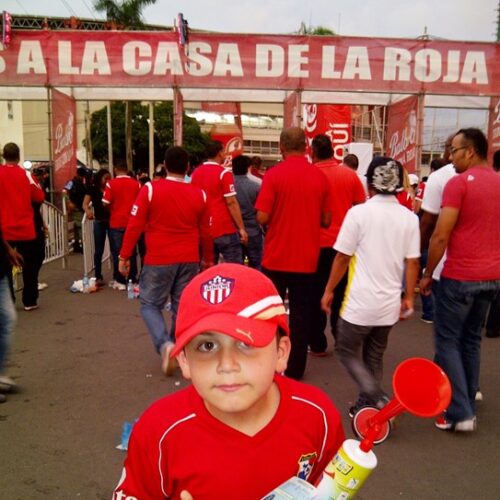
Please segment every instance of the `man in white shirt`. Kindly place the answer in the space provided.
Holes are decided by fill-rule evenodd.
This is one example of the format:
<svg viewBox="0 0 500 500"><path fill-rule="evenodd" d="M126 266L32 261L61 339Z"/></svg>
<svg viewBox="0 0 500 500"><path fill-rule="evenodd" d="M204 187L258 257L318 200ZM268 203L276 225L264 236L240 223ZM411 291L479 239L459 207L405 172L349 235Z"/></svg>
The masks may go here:
<svg viewBox="0 0 500 500"><path fill-rule="evenodd" d="M409 317L413 311L414 288L418 277L420 238L417 216L399 203L395 195L402 190L403 169L400 163L386 157L377 157L370 163L366 175L371 197L367 202L351 208L345 218L334 246L337 252L322 300L322 308L329 312L335 286L349 268L349 283L343 302L337 327L336 350L342 362L359 387L359 395L356 404L348 411L351 417L364 406L375 406L381 408L389 400L381 387L383 356L387 343L390 330L397 321ZM406 278L406 287L401 300L403 273Z"/></svg>

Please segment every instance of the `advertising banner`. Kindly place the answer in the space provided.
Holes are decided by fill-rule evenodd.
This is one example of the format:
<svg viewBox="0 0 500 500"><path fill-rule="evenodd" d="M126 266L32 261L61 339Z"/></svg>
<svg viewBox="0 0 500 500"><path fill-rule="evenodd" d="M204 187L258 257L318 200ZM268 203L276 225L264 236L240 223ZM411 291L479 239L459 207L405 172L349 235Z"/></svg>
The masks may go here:
<svg viewBox="0 0 500 500"><path fill-rule="evenodd" d="M315 136L319 134L324 134L330 137L334 152L334 159L341 164L344 154L344 147L352 141L351 130L351 106L347 105L308 104L304 106L304 128L306 136L307 146L307 155L311 161L311 143Z"/></svg>
<svg viewBox="0 0 500 500"><path fill-rule="evenodd" d="M243 154L243 138L241 130L236 124L216 124L211 127L210 136L212 140L220 141L224 146L225 161L223 165L228 168L231 167L231 162L233 157Z"/></svg>
<svg viewBox="0 0 500 500"><path fill-rule="evenodd" d="M294 35L256 35L192 33L186 46L179 46L177 34L173 32L103 31L55 31L15 30L9 47L0 53L0 85L51 86L82 86L179 87L206 88L362 91L392 93L432 93L450 95L500 95L500 43L349 37L326 37Z"/></svg>
<svg viewBox="0 0 500 500"><path fill-rule="evenodd" d="M284 105L283 112L284 110L283 119L283 127L286 128L294 126L300 126L301 122L301 113L300 115L301 104L300 93L294 91L286 98L283 104Z"/></svg>
<svg viewBox="0 0 500 500"><path fill-rule="evenodd" d="M417 132L418 100L418 96L412 96L390 105L388 108L388 113L386 139L386 155L402 163L409 173L414 173L417 169L417 145L418 141Z"/></svg>
<svg viewBox="0 0 500 500"><path fill-rule="evenodd" d="M54 166L53 179L54 191L59 192L63 189L64 185L76 175L77 162L76 151L77 140L76 133L76 104L73 98L63 93L56 90L52 90L51 95L52 121L52 151Z"/></svg>

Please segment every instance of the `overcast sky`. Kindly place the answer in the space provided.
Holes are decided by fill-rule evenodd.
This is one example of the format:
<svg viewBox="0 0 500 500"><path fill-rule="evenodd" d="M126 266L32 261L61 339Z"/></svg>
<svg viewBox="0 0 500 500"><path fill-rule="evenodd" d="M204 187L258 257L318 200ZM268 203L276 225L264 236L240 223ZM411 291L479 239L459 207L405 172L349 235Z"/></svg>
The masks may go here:
<svg viewBox="0 0 500 500"><path fill-rule="evenodd" d="M392 37L414 38L423 34L426 27L429 34L437 37L456 40L495 41L498 0L207 0L157 0L155 5L147 7L143 12L145 21L154 24L170 25L178 12L182 12L192 28L225 32L234 32L282 34L293 33L299 29L301 22L314 26L323 25L342 35L351 36ZM104 19L104 14L93 11L93 0L2 0L0 9L16 14L24 14L66 17L73 15L84 18Z"/></svg>

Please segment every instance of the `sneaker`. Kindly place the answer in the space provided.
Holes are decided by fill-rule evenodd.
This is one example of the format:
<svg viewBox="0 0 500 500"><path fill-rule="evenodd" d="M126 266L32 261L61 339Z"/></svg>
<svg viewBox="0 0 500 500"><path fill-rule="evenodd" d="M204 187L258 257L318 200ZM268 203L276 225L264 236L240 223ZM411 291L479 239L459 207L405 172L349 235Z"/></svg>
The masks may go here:
<svg viewBox="0 0 500 500"><path fill-rule="evenodd" d="M177 360L174 358L170 358L170 354L174 347L174 343L168 342L162 346L161 353L161 370L163 374L167 377L172 376L178 364Z"/></svg>
<svg viewBox="0 0 500 500"><path fill-rule="evenodd" d="M46 283L40 283L39 281L38 286L38 291L41 291L47 288L48 286L48 284Z"/></svg>
<svg viewBox="0 0 500 500"><path fill-rule="evenodd" d="M11 392L15 391L17 389L17 385L14 380L9 377L5 376L0 376L0 393Z"/></svg>
<svg viewBox="0 0 500 500"><path fill-rule="evenodd" d="M427 324L433 324L433 320L431 319L424 318L423 316L419 319L423 322Z"/></svg>
<svg viewBox="0 0 500 500"><path fill-rule="evenodd" d="M479 401L483 401L483 395L479 388L476 392L475 396L475 400L476 402Z"/></svg>
<svg viewBox="0 0 500 500"><path fill-rule="evenodd" d="M488 331L487 329L485 336L488 338L496 338L500 337L500 329L495 330L491 329L489 329Z"/></svg>
<svg viewBox="0 0 500 500"><path fill-rule="evenodd" d="M39 305L37 304L30 306L24 306L24 310L27 311L31 311L35 310L39 308Z"/></svg>
<svg viewBox="0 0 500 500"><path fill-rule="evenodd" d="M105 286L106 285L105 281L101 278L97 279L96 279L95 283L96 287L100 288Z"/></svg>
<svg viewBox="0 0 500 500"><path fill-rule="evenodd" d="M0 404L3 403L5 403L7 401L7 397L3 394L0 393Z"/></svg>
<svg viewBox="0 0 500 500"><path fill-rule="evenodd" d="M121 283L115 281L112 286L113 290L123 291L127 290L127 286L125 284Z"/></svg>
<svg viewBox="0 0 500 500"><path fill-rule="evenodd" d="M359 412L362 408L369 406L368 405L359 401L357 401L354 405L349 408L348 413L348 414L350 418L354 418L354 417L358 411Z"/></svg>
<svg viewBox="0 0 500 500"><path fill-rule="evenodd" d="M447 420L445 416L441 416L435 420L435 425L438 429L443 430L455 431L460 432L468 432L475 431L477 427L477 422L475 416L469 419L464 420L459 422L452 422Z"/></svg>
<svg viewBox="0 0 500 500"><path fill-rule="evenodd" d="M324 351L314 351L309 348L308 349L308 354L314 357L324 357L328 356L328 352Z"/></svg>

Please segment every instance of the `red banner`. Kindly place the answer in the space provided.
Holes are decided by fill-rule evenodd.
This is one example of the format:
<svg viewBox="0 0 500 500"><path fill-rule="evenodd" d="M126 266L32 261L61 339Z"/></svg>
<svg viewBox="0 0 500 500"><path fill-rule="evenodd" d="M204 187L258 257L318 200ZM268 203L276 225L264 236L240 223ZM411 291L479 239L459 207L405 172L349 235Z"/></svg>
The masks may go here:
<svg viewBox="0 0 500 500"><path fill-rule="evenodd" d="M344 37L290 36L281 35L191 34L188 53L178 45L178 38L175 32L19 31L15 30L9 47L0 53L0 85L51 86L140 86L214 88L361 91L408 93L423 92L452 95L500 95L500 44L495 43Z"/></svg>
<svg viewBox="0 0 500 500"><path fill-rule="evenodd" d="M495 151L500 150L500 97L492 97L490 103L489 113L488 136L488 162L491 166L492 162L492 158Z"/></svg>
<svg viewBox="0 0 500 500"><path fill-rule="evenodd" d="M386 138L386 155L396 160L401 162L408 172L412 173L416 171L417 163L417 130L418 100L418 96L412 96L389 106L388 109L388 114Z"/></svg>
<svg viewBox="0 0 500 500"><path fill-rule="evenodd" d="M304 127L306 135L307 145L307 155L311 160L311 152L310 145L315 136L319 134L324 134L330 137L334 152L334 159L341 164L344 154L344 146L351 142L351 106L345 105L331 105L323 104L317 105L304 105Z"/></svg>
<svg viewBox="0 0 500 500"><path fill-rule="evenodd" d="M285 99L284 104L283 124L284 128L295 126L300 126L301 118L300 112L301 104L300 93L294 91Z"/></svg>
<svg viewBox="0 0 500 500"><path fill-rule="evenodd" d="M231 167L231 162L233 157L243 154L243 139L241 129L235 124L215 124L210 131L210 136L212 140L220 141L224 146L225 161L223 165L226 167Z"/></svg>
<svg viewBox="0 0 500 500"><path fill-rule="evenodd" d="M76 104L73 98L63 93L56 90L52 90L51 95L52 121L52 152L54 164L54 171L53 183L55 192L59 192L63 189L64 185L76 175L77 162L76 151L77 142L76 129Z"/></svg>

